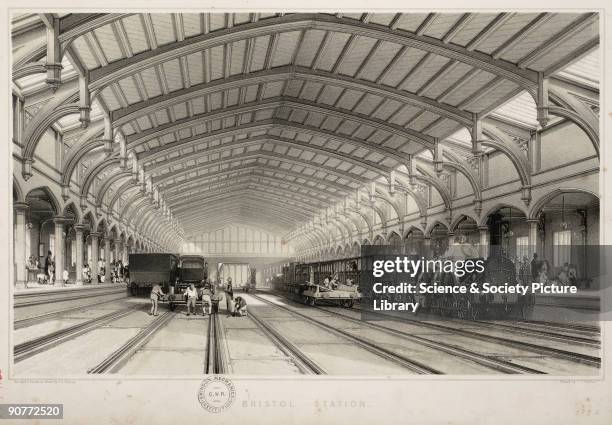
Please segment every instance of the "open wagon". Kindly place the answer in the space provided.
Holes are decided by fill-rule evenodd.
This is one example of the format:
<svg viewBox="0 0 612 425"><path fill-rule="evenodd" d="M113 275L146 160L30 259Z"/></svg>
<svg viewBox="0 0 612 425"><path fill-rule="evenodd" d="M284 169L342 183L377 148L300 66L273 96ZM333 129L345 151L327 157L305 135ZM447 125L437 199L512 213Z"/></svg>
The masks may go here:
<svg viewBox="0 0 612 425"><path fill-rule="evenodd" d="M293 296L294 300L312 306L319 304L328 304L344 306L349 308L353 306L355 302L361 299L361 294L356 286L340 285L334 289L320 285L307 283L306 284L296 285L293 286Z"/></svg>

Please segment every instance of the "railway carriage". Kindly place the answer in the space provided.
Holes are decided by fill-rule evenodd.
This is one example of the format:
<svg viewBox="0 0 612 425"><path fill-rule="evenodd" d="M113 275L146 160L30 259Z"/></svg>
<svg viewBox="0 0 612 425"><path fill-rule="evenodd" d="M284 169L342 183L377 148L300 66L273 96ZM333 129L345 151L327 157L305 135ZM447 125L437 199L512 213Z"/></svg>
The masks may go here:
<svg viewBox="0 0 612 425"><path fill-rule="evenodd" d="M207 277L207 271L204 257L198 256L180 256L168 253L140 253L138 254L130 254L129 259L131 280L129 285L129 289L132 295L148 295L154 285L160 285L165 295L159 302L167 303L170 309L174 309L177 304L186 303L181 293L192 283L200 288Z"/></svg>
<svg viewBox="0 0 612 425"><path fill-rule="evenodd" d="M276 291L287 293L296 301L313 306L317 304L334 304L350 307L361 299L361 293L359 289L359 270L360 258L346 259L308 263L291 263L283 267L281 276L277 276L271 284ZM335 278L334 282L330 281Z"/></svg>
<svg viewBox="0 0 612 425"><path fill-rule="evenodd" d="M203 287L203 282L207 280L208 274L207 266L205 258L203 256L193 255L182 255L180 258L180 267L179 280L175 288L176 292L182 291L193 283L197 287Z"/></svg>
<svg viewBox="0 0 612 425"><path fill-rule="evenodd" d="M169 293L179 276L179 256L174 254L166 253L138 253L138 254L129 254L130 276L129 288L132 295L139 295L148 294L154 285L160 285L164 293Z"/></svg>
<svg viewBox="0 0 612 425"><path fill-rule="evenodd" d="M286 294L296 301L309 305L324 304L335 304L349 307L362 299L360 284L360 270L370 270L373 259L380 259L386 255L390 258L395 258L400 252L390 246L387 253L353 258L307 263L292 262L284 266L281 274L272 280L272 288L276 291ZM446 317L474 320L484 318L525 317L531 297L523 297L512 294L471 294L469 290L465 294L455 293L416 295L402 295L403 299L394 301L419 302L418 312L424 312ZM438 272L423 272L415 278L394 274L392 278L396 284L402 281L428 284L469 286L475 282L481 287L484 282L507 282L514 285L517 279L515 267L511 260L498 253L485 261L485 273L468 273L458 278L454 273ZM474 253L472 248L466 252L465 247L454 245L452 251L447 252L443 259L465 259L480 260ZM337 276L338 284L332 287L324 284L325 279Z"/></svg>
<svg viewBox="0 0 612 425"><path fill-rule="evenodd" d="M419 311L432 313L443 316L477 320L482 318L501 319L511 316L524 318L529 304L530 296L524 297L514 294L472 294L469 290L464 294L460 293L444 294L432 294L419 297L420 307ZM468 286L475 282L481 290L485 282L496 284L507 283L512 285L517 282L516 270L513 261L501 254L496 254L485 261L485 273L470 273L458 278L454 273L436 272L423 273L418 277L418 281L432 284ZM470 258L477 261L479 258Z"/></svg>

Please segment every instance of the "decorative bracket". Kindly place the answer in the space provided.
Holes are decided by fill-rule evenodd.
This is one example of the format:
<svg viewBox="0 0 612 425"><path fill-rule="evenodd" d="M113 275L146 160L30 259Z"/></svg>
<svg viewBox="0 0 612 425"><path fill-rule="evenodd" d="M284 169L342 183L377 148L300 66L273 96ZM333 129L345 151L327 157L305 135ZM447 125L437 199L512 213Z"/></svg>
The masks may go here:
<svg viewBox="0 0 612 425"><path fill-rule="evenodd" d="M550 119L549 116L549 82L548 78L545 78L543 73L539 71L538 76L537 106L537 119L540 124L542 128L546 128L547 125Z"/></svg>

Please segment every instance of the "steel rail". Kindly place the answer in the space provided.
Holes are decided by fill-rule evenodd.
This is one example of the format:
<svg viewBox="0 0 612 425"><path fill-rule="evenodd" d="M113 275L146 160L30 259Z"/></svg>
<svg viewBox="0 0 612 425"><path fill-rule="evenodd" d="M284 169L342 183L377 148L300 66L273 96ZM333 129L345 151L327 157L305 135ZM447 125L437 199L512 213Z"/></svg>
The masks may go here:
<svg viewBox="0 0 612 425"><path fill-rule="evenodd" d="M288 356L303 374L308 374L325 375L329 373L321 366L311 359L301 350L269 325L260 319L250 311L248 314L253 321L273 342L282 352Z"/></svg>
<svg viewBox="0 0 612 425"><path fill-rule="evenodd" d="M18 344L14 346L14 362L17 363L34 355L88 332L100 327L114 320L116 320L138 310L133 307L112 312L103 316L59 330L43 336Z"/></svg>
<svg viewBox="0 0 612 425"><path fill-rule="evenodd" d="M175 316L171 311L166 311L159 317L154 320L146 327L97 365L91 368L86 372L89 374L117 373L134 354L139 350L163 327Z"/></svg>
<svg viewBox="0 0 612 425"><path fill-rule="evenodd" d="M597 339L584 337L575 335L571 335L555 332L536 329L512 325L513 324L482 321L473 321L485 327L511 330L516 333L539 336L543 336L549 339L565 342L571 341L577 344L599 348L601 346L601 342Z"/></svg>
<svg viewBox="0 0 612 425"><path fill-rule="evenodd" d="M327 309L315 306L314 308L359 325L372 329L384 332L388 334L401 337L416 342L421 345L447 353L457 357L462 358L506 374L544 374L544 372L524 366L519 365L500 359L496 359L468 350L453 345L431 340L404 332L350 317L346 315Z"/></svg>
<svg viewBox="0 0 612 425"><path fill-rule="evenodd" d="M70 291L70 295L74 293L79 295L60 297L54 297L55 293L26 294L34 299L31 301L20 301L14 303L14 308L20 308L44 304L47 304L73 300L82 299L84 295L87 297L96 297L121 293L126 293L126 288L122 287L121 289L117 288L102 288L95 290L85 290L84 292L78 291ZM14 298L16 299L21 298L26 298L25 294L20 294Z"/></svg>
<svg viewBox="0 0 612 425"><path fill-rule="evenodd" d="M272 302L257 295L251 294L250 295L265 303L286 311L295 316L297 316L329 332L347 339L361 347L379 356L410 370L420 374L441 374L441 372L426 365L376 345L363 338L355 336L342 330L332 328L326 324L289 308Z"/></svg>
<svg viewBox="0 0 612 425"><path fill-rule="evenodd" d="M601 367L601 358L597 357L555 348L540 345L481 333L449 326L405 318L393 318L397 320L415 325L457 334L484 341L492 342L511 347L528 350L540 354L546 355L571 361L577 363L585 364L590 366ZM386 315L376 312L367 312L369 314L387 317Z"/></svg>
<svg viewBox="0 0 612 425"><path fill-rule="evenodd" d="M89 304L85 304L61 310L45 313L37 316L16 320L14 322L14 329L20 329L40 322L50 318L75 311L85 308L94 306L98 306L102 304L106 304L112 302L129 298L125 294L124 296L105 301L97 301Z"/></svg>
<svg viewBox="0 0 612 425"><path fill-rule="evenodd" d="M205 373L208 374L223 374L228 373L228 366L227 355L225 347L225 341L221 324L218 313L210 315L209 319L207 351Z"/></svg>

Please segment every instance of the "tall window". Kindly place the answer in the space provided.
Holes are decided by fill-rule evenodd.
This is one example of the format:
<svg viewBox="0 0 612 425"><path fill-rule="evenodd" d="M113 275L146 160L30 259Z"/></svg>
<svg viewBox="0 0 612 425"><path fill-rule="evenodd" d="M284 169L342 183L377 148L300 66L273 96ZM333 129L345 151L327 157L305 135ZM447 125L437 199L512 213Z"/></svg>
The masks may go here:
<svg viewBox="0 0 612 425"><path fill-rule="evenodd" d="M565 263L571 263L571 230L565 230L563 231L558 231L553 233L553 257L554 266L561 266Z"/></svg>
<svg viewBox="0 0 612 425"><path fill-rule="evenodd" d="M529 248L528 244L529 244L528 236L522 236L516 238L516 254L518 258L522 260L523 258L524 257L528 257L529 253Z"/></svg>

